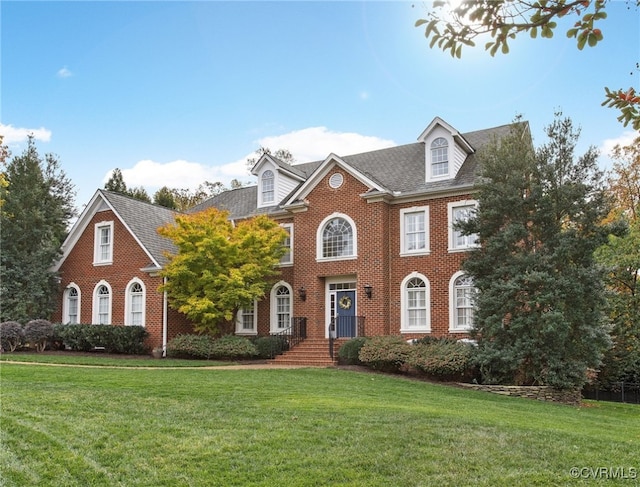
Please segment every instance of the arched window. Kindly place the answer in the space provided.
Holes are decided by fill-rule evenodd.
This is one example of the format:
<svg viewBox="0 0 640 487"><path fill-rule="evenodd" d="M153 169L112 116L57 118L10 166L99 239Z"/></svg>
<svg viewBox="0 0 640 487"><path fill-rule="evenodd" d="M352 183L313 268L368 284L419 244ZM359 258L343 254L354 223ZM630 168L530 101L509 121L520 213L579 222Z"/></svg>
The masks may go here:
<svg viewBox="0 0 640 487"><path fill-rule="evenodd" d="M111 290L109 285L106 282L102 281L95 287L94 295L93 320L94 324L111 324Z"/></svg>
<svg viewBox="0 0 640 487"><path fill-rule="evenodd" d="M74 284L70 284L64 292L63 311L63 323L70 324L78 324L80 319L80 292L78 287Z"/></svg>
<svg viewBox="0 0 640 487"><path fill-rule="evenodd" d="M125 309L126 309L125 325L138 326L145 326L145 288L142 282L136 279L129 283L127 288Z"/></svg>
<svg viewBox="0 0 640 487"><path fill-rule="evenodd" d="M474 321L474 299L476 292L472 278L461 272L457 272L452 278L450 282L450 331L468 331L473 327Z"/></svg>
<svg viewBox="0 0 640 487"><path fill-rule="evenodd" d="M317 255L319 259L336 259L354 257L356 256L356 236L355 227L352 220L345 215L334 214L323 221L319 228L318 241L318 253Z"/></svg>
<svg viewBox="0 0 640 487"><path fill-rule="evenodd" d="M262 173L261 180L261 186L262 204L273 203L275 200L275 179L274 172L270 170L267 170Z"/></svg>
<svg viewBox="0 0 640 487"><path fill-rule="evenodd" d="M415 272L403 279L402 288L402 305L401 332L430 332L430 311L429 307L430 299L430 288L428 279L424 276Z"/></svg>
<svg viewBox="0 0 640 487"><path fill-rule="evenodd" d="M449 172L449 168L448 164L449 160L448 155L448 143L446 139L442 137L437 137L431 144L431 176L434 177L446 176Z"/></svg>
<svg viewBox="0 0 640 487"><path fill-rule="evenodd" d="M285 330L291 326L292 305L292 288L286 283L280 282L273 287L271 294L271 324L270 328L272 333L276 333Z"/></svg>

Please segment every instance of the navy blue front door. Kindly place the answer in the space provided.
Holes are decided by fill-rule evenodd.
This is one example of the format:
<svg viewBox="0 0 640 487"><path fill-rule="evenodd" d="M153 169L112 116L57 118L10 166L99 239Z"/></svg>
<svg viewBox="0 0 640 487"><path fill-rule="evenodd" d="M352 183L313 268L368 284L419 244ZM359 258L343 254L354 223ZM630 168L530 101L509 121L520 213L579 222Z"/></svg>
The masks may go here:
<svg viewBox="0 0 640 487"><path fill-rule="evenodd" d="M341 290L336 292L336 338L347 337L355 337L356 335L355 294L355 290Z"/></svg>

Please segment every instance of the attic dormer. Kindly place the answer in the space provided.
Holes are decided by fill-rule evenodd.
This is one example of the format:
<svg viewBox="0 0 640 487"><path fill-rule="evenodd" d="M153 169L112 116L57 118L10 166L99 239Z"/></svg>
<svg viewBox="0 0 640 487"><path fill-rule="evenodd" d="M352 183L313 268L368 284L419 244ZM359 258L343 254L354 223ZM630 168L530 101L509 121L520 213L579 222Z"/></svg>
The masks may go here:
<svg viewBox="0 0 640 487"><path fill-rule="evenodd" d="M424 143L425 151L425 178L426 182L431 182L450 179L453 179L468 156L474 152L474 150L459 132L440 118L436 117L420 136L417 140Z"/></svg>
<svg viewBox="0 0 640 487"><path fill-rule="evenodd" d="M268 154L264 154L253 167L251 173L257 176L258 182L257 208L273 206L278 204L305 179L303 175L295 168Z"/></svg>

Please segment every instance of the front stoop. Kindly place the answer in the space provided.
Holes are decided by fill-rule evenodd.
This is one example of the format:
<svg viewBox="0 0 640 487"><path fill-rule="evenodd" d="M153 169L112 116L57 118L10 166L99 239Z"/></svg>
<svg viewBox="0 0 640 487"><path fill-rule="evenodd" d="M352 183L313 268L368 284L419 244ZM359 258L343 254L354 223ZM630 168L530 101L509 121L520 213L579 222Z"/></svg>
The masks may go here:
<svg viewBox="0 0 640 487"><path fill-rule="evenodd" d="M332 360L329 354L329 340L320 338L309 338L304 340L290 350L280 355L269 361L271 363L281 365L290 365L322 367L331 367L337 365L338 361L337 351L342 342L337 340L334 344L334 360Z"/></svg>

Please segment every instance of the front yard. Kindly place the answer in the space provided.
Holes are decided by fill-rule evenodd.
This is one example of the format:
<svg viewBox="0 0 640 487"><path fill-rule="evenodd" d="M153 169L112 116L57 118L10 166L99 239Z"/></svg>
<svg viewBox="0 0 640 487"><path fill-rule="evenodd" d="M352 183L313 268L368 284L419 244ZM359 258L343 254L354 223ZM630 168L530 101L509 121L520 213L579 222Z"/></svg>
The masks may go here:
<svg viewBox="0 0 640 487"><path fill-rule="evenodd" d="M588 402L580 408L505 397L390 376L333 369L260 370L188 369L131 369L56 367L1 362L0 453L2 486L213 486L319 486L520 485L638 485L640 473L640 409L633 405Z"/></svg>

